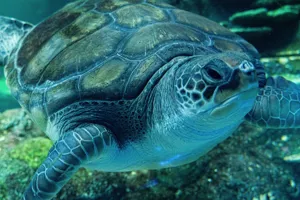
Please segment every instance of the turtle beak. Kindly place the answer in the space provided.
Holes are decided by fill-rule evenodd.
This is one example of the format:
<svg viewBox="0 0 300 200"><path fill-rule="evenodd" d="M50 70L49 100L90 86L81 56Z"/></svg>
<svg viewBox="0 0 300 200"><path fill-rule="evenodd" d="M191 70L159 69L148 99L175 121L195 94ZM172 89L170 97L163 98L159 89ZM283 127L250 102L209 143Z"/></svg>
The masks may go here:
<svg viewBox="0 0 300 200"><path fill-rule="evenodd" d="M245 60L238 66L239 76L241 77L240 88L239 92L243 93L242 92L254 89L258 89L258 86L257 75L255 67L251 62Z"/></svg>
<svg viewBox="0 0 300 200"><path fill-rule="evenodd" d="M240 85L241 89L240 91L241 93L244 91L255 89L258 90L258 83L256 69L254 65L250 62L248 61L244 61L239 65L238 70L239 68L239 76L241 77L241 81Z"/></svg>
<svg viewBox="0 0 300 200"><path fill-rule="evenodd" d="M210 116L221 119L228 116L229 113L234 113L242 108L242 112L246 115L253 105L256 96L258 92L258 83L255 68L251 62L244 61L239 64L241 65L236 66L233 72L229 81L225 84L219 87L218 88L215 98L215 102L218 106L213 109Z"/></svg>
<svg viewBox="0 0 300 200"><path fill-rule="evenodd" d="M234 67L234 69L228 82L218 87L218 90L215 99L215 103L219 104L234 96L235 96L249 90L256 89L258 88L258 84L257 77L254 65L248 61L242 61L238 66Z"/></svg>

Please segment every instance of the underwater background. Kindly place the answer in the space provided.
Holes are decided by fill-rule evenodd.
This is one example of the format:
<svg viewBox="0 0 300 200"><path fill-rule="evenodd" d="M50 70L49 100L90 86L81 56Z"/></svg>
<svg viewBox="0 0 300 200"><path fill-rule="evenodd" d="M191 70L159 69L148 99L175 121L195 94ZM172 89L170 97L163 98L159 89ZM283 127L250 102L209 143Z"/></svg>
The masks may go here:
<svg viewBox="0 0 300 200"><path fill-rule="evenodd" d="M244 200L295 200L300 199L300 129L274 130L258 128L245 123L236 130L232 136L197 161L190 164L179 167L160 170L147 170L122 173L111 173L82 169L78 171L59 193L56 199L68 200L125 199L194 199L199 200L214 199L229 200L233 199ZM217 22L243 37L259 50L268 75L280 75L294 82L300 83L300 0L164 0L179 8L203 15ZM12 200L19 199L35 171L47 155L52 143L36 126L11 96L5 84L3 72L3 66L0 66L0 200ZM0 0L0 15L10 16L36 24L72 0Z"/></svg>

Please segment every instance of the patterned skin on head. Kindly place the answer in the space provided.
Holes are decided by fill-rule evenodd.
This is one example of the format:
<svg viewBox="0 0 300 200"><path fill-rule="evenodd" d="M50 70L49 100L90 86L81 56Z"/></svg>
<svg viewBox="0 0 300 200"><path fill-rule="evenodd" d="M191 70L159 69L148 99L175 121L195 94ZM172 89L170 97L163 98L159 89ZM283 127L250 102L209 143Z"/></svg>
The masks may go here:
<svg viewBox="0 0 300 200"><path fill-rule="evenodd" d="M204 107L210 107L215 106L223 102L227 99L237 94L242 91L247 90L247 83L256 82L255 74L253 65L244 57L239 54L228 53L226 54L215 55L211 58L195 57L185 63L185 65L179 68L176 73L178 73L175 85L176 91L176 97L182 109L187 109L197 113L202 110L208 110Z"/></svg>

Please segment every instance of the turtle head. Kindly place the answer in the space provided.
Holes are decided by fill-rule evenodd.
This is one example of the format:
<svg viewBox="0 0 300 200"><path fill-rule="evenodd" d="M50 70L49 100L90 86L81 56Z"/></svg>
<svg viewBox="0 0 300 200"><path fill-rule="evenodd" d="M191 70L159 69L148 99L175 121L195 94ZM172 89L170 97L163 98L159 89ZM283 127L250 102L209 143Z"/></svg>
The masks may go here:
<svg viewBox="0 0 300 200"><path fill-rule="evenodd" d="M251 109L254 103L258 90L258 80L255 70L254 61L244 54L238 53L221 53L208 56L207 57L199 56L192 57L186 61L176 70L175 79L175 84L176 100L179 105L179 109L182 115L189 119L191 124L208 127L211 123L211 127L218 129L224 128L231 125L240 124L245 116Z"/></svg>

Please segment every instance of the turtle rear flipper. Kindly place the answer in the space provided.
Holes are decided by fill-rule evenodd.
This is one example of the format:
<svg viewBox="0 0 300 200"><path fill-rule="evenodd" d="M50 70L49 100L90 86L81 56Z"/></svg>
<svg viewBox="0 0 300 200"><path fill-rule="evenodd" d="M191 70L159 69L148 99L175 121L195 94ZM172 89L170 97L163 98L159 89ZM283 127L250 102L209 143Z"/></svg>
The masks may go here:
<svg viewBox="0 0 300 200"><path fill-rule="evenodd" d="M33 26L32 24L25 22L12 18L0 16L0 65L2 66L6 65L9 56L13 49L16 48L19 42L23 36L31 30Z"/></svg>
<svg viewBox="0 0 300 200"><path fill-rule="evenodd" d="M246 119L252 123L257 125L269 128L300 128L300 86L279 76L280 77L270 77L268 78L264 87L260 89L259 93L256 98L256 101L252 110L246 115Z"/></svg>
<svg viewBox="0 0 300 200"><path fill-rule="evenodd" d="M103 126L91 124L83 124L72 131L66 132L60 139L55 142L46 159L37 170L29 186L24 193L23 200L43 200L52 199L68 181L71 177L81 166L93 161L95 159L104 159L109 156L109 153L118 148L111 132Z"/></svg>

